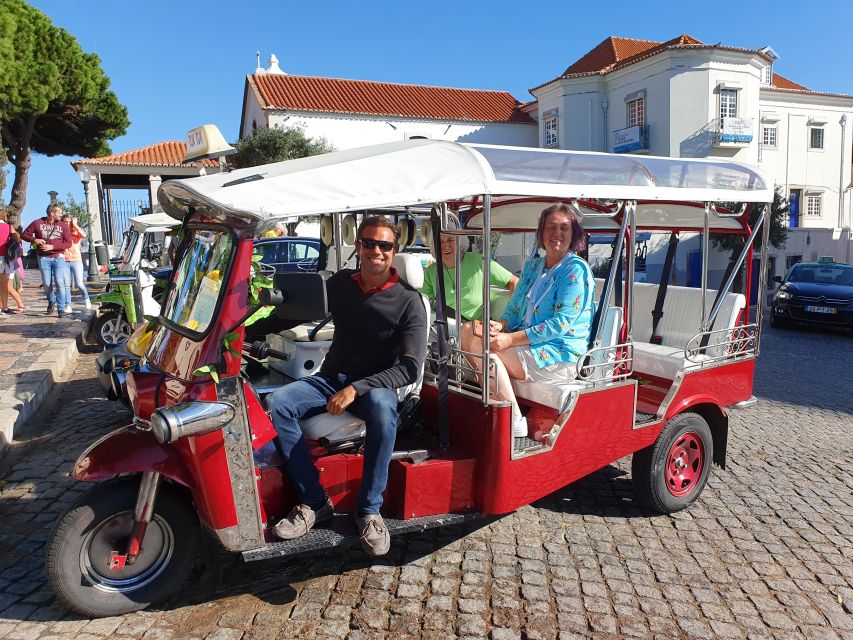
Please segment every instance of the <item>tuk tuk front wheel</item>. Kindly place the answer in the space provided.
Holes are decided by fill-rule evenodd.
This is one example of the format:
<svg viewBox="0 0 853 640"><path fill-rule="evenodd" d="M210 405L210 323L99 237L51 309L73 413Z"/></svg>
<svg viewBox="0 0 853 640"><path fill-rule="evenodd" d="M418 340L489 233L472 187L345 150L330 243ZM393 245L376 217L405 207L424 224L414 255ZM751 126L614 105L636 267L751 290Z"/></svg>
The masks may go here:
<svg viewBox="0 0 853 640"><path fill-rule="evenodd" d="M46 569L49 582L61 601L79 613L91 617L115 616L142 609L152 604L164 601L185 583L194 565L200 541L200 527L195 513L187 502L170 485L162 484L156 500L154 514L146 530L140 553L135 562L117 570L109 568L113 550L124 555L133 526L133 512L139 485L138 476L125 476L98 485L82 497L59 521L46 546Z"/></svg>
<svg viewBox="0 0 853 640"><path fill-rule="evenodd" d="M665 514L672 513L684 509L696 501L707 483L713 456L713 439L707 422L696 413L682 413L670 420L652 445L635 453L632 460L632 476L637 497L645 506Z"/></svg>
<svg viewBox="0 0 853 640"><path fill-rule="evenodd" d="M109 347L118 345L127 341L131 334L131 328L123 312L112 309L109 309L101 314L95 322L93 332L98 344L104 347Z"/></svg>

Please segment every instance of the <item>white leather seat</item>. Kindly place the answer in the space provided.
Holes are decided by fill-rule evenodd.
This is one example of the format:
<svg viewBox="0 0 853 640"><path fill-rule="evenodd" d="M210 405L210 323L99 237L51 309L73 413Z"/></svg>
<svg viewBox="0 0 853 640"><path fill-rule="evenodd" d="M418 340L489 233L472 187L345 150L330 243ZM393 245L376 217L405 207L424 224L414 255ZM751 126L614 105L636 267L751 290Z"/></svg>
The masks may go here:
<svg viewBox="0 0 853 640"><path fill-rule="evenodd" d="M670 285L667 289L662 317L657 328L657 334L661 336L661 344L651 344L652 315L657 295L658 285L645 283L634 283L634 311L631 331L634 342L634 369L639 373L645 373L672 380L678 372L707 360L713 356L720 355L723 347L711 345L704 354L699 354L691 362L684 357L684 351L690 339L698 333L700 328L701 302L700 289ZM745 295L729 293L724 296L713 330L733 328L746 304ZM711 311L717 290L707 290L706 295L706 313Z"/></svg>

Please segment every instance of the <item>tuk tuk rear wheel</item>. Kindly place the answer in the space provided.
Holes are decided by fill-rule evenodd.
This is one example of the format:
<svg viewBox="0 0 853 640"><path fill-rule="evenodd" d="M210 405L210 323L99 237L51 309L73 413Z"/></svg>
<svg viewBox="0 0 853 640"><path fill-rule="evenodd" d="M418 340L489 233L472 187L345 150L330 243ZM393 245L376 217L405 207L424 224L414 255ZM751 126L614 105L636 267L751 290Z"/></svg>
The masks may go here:
<svg viewBox="0 0 853 640"><path fill-rule="evenodd" d="M649 508L665 514L674 513L687 507L697 500L707 482L713 457L713 438L708 424L700 415L693 413L682 413L670 420L652 445L634 453L632 460L632 474L635 491L640 502Z"/></svg>
<svg viewBox="0 0 853 640"><path fill-rule="evenodd" d="M128 540L133 526L133 511L139 485L138 476L124 476L98 485L82 497L59 521L46 546L46 569L49 582L61 601L79 613L91 617L113 616L139 610L167 599L185 583L195 562L200 542L200 527L195 513L187 502L170 485L162 484L156 500L154 514L143 539L142 549L135 563L118 570L110 570L109 565L111 552L126 553Z"/></svg>
<svg viewBox="0 0 853 640"><path fill-rule="evenodd" d="M109 309L101 314L95 322L93 331L96 341L103 347L112 347L123 343L127 341L131 334L131 328L123 312L112 309Z"/></svg>

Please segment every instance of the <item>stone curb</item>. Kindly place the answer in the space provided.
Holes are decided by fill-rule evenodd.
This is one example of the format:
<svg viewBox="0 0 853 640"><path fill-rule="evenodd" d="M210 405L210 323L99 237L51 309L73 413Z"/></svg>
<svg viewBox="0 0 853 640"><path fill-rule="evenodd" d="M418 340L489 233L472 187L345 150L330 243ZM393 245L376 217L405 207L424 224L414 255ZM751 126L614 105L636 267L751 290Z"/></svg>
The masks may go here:
<svg viewBox="0 0 853 640"><path fill-rule="evenodd" d="M19 375L14 388L3 390L0 394L0 456L6 447L15 440L15 435L29 418L37 411L52 391L57 381L69 366L73 364L79 354L79 348L86 325L79 321L74 323L67 329L74 337L55 338L46 343L44 351L33 361L25 372Z"/></svg>

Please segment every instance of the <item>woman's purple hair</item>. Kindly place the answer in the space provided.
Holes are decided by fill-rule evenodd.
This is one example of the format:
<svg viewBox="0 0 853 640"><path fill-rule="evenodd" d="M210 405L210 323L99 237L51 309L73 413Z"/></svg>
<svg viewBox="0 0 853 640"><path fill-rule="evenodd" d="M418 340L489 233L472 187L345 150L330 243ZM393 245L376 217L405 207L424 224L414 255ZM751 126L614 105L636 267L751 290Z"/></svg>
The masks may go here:
<svg viewBox="0 0 853 640"><path fill-rule="evenodd" d="M547 218L552 214L558 213L564 215L570 220L572 233L572 238L569 250L578 255L586 249L586 236L578 214L575 207L565 203L560 202L552 205L542 211L540 215L536 232L536 238L537 246L544 249L544 229Z"/></svg>

